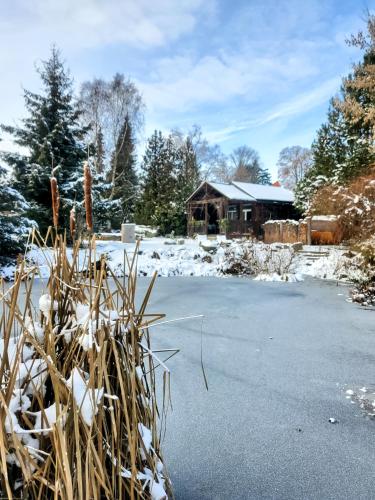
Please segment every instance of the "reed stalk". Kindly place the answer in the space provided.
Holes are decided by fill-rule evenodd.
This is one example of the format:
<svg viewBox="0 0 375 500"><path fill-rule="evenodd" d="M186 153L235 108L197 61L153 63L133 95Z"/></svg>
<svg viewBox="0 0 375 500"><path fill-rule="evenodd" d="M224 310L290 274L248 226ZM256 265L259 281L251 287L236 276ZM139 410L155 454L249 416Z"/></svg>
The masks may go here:
<svg viewBox="0 0 375 500"><path fill-rule="evenodd" d="M56 177L55 178L54 176L50 178L51 192L52 204L53 220L53 224L56 229L58 226L59 213L60 203L60 198L58 189L58 185Z"/></svg>
<svg viewBox="0 0 375 500"><path fill-rule="evenodd" d="M70 233L71 239L74 240L76 233L76 214L75 207L73 207L70 211L69 221Z"/></svg>
<svg viewBox="0 0 375 500"><path fill-rule="evenodd" d="M93 228L93 224L92 201L92 176L90 167L87 161L84 164L84 199L86 215L86 224L88 232L92 232Z"/></svg>
<svg viewBox="0 0 375 500"><path fill-rule="evenodd" d="M160 449L156 387L157 380L156 365L163 371L163 401L168 401L169 371L152 350L148 327L163 318L163 314L145 312L154 283L153 279L139 308L136 301L136 255L130 263L126 255L128 279L118 280L111 272L103 255L97 271L88 275L82 271L82 261L90 268L94 263L87 259L95 254L95 248L80 250L80 241L75 241L69 260L67 256L66 238L55 236L53 259L47 259L51 274L43 293L37 286L38 269L20 264L14 283L9 290L0 282L0 336L1 342L0 387L0 498L84 500L98 499L165 499L172 496L171 487ZM35 232L32 243L44 241ZM88 244L95 245L93 237Z"/></svg>

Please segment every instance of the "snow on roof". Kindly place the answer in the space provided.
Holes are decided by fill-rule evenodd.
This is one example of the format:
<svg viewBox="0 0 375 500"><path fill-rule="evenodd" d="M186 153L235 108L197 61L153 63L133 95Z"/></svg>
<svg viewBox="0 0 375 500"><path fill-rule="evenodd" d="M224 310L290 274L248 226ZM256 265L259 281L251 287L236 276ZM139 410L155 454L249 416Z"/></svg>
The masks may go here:
<svg viewBox="0 0 375 500"><path fill-rule="evenodd" d="M213 182L209 182L209 186L210 185L216 190L229 199L235 200L250 201L254 201L254 197L237 188L237 187L232 184L228 184Z"/></svg>
<svg viewBox="0 0 375 500"><path fill-rule="evenodd" d="M286 202L294 202L294 196L293 192L281 187L276 187L268 185L263 185L240 182L233 182L229 184L208 181L204 181L190 196L187 201L189 201L202 187L206 182L209 185L221 194L231 200L250 201L262 200Z"/></svg>
<svg viewBox="0 0 375 500"><path fill-rule="evenodd" d="M286 202L294 202L294 196L293 192L282 187L277 187L268 185L264 185L233 181L231 184L257 200L264 200Z"/></svg>

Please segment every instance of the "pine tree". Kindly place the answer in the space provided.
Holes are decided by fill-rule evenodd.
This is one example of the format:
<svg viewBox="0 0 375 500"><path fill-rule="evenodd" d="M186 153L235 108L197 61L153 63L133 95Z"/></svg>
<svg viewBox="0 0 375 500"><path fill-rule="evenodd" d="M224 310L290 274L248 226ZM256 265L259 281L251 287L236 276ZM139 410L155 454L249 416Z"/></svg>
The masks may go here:
<svg viewBox="0 0 375 500"><path fill-rule="evenodd" d="M29 232L36 224L24 216L28 210L29 206L23 196L16 190L9 185L6 176L6 172L4 168L0 167L0 262L5 263L18 253L23 251L25 246L26 240Z"/></svg>
<svg viewBox="0 0 375 500"><path fill-rule="evenodd" d="M180 235L185 235L187 231L186 201L189 197L199 185L201 178L196 152L189 136L187 137L177 150L175 155L177 167L176 180L176 195L174 217L174 231Z"/></svg>
<svg viewBox="0 0 375 500"><path fill-rule="evenodd" d="M265 168L261 168L258 174L258 178L257 182L258 184L267 185L271 185L271 177L269 171Z"/></svg>
<svg viewBox="0 0 375 500"><path fill-rule="evenodd" d="M72 91L72 82L61 60L59 51L53 47L49 60L42 63L42 67L38 70L44 89L43 94L38 94L24 90L25 105L29 115L23 122L23 127L2 126L3 130L13 135L15 144L27 149L26 155L6 153L2 156L13 169L14 173L14 187L19 190L30 204L29 214L38 222L41 231L45 231L51 223L51 196L49 179L53 168L59 184L62 203L61 212L61 219L62 225L67 224L69 210L75 195L71 188L70 182L86 154L82 142L87 130L79 125L80 111L74 107Z"/></svg>
<svg viewBox="0 0 375 500"><path fill-rule="evenodd" d="M353 179L370 171L371 167L375 161L375 150L374 146L375 130L375 17L370 15L367 21L368 35L361 33L352 39L350 43L364 50L364 56L361 62L353 66L353 72L343 79L340 96L331 101L326 123L319 130L312 147L313 157L313 166L304 179L298 184L296 192L296 202L299 208L308 209L311 200L317 190L324 185L331 183L339 185L345 185Z"/></svg>
<svg viewBox="0 0 375 500"><path fill-rule="evenodd" d="M118 200L120 209L117 216L113 222L118 225L122 222L133 220L137 190L137 176L135 168L136 161L134 149L135 150L131 124L128 116L126 116L124 123L120 131L115 150L112 155L111 168L112 189L110 199L113 200Z"/></svg>
<svg viewBox="0 0 375 500"><path fill-rule="evenodd" d="M327 122L323 124L317 132L317 136L312 145L312 166L303 179L296 186L296 206L301 210L307 210L316 191L323 186L332 183L343 185L366 170L374 159L368 141L363 141L346 119L336 100L332 100L328 111Z"/></svg>
<svg viewBox="0 0 375 500"><path fill-rule="evenodd" d="M177 181L180 195L182 200L186 200L198 186L200 181L200 173L196 154L191 140L188 136L180 148L180 167L177 175Z"/></svg>
<svg viewBox="0 0 375 500"><path fill-rule="evenodd" d="M155 131L148 141L141 168L142 172L141 177L141 195L137 205L136 222L155 226L159 226L162 233L168 232L173 224L169 222L171 219L170 214L175 212L176 200L175 194L176 190L176 150L171 137L165 138L160 131Z"/></svg>
<svg viewBox="0 0 375 500"><path fill-rule="evenodd" d="M318 130L317 137L312 146L313 164L311 174L317 176L317 175L324 176L328 179L337 179L342 176L342 172L346 171L347 160L350 155L347 139L348 135L348 128L341 111L335 105L332 99L328 113L327 122Z"/></svg>

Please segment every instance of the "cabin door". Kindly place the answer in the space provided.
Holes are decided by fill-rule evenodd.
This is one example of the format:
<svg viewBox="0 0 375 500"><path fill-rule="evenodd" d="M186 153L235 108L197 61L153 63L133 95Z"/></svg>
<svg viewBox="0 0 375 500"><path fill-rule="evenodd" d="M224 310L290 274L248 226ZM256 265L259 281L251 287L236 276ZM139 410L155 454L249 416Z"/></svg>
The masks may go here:
<svg viewBox="0 0 375 500"><path fill-rule="evenodd" d="M219 214L216 206L212 204L208 204L208 219L207 234L219 234Z"/></svg>

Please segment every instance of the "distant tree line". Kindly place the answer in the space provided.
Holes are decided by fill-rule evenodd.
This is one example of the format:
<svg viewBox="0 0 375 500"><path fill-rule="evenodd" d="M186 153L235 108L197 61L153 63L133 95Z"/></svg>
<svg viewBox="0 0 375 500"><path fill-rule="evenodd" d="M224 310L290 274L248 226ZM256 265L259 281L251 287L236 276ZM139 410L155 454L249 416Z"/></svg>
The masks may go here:
<svg viewBox="0 0 375 500"><path fill-rule="evenodd" d="M18 126L1 125L1 130L12 137L18 152L1 152L0 184L0 255L11 255L23 249L23 235L31 227L37 225L43 234L52 221L50 181L52 174L58 179L61 206L59 225L63 229L68 227L68 213L73 206L76 210L78 231L84 217L83 196L83 161L89 161L93 174L93 204L96 229L118 228L123 220L158 226L163 234L173 231L182 234L186 232L185 201L203 179L225 182L236 181L270 184L270 173L263 167L257 152L247 145L238 147L226 156L217 145L210 145L197 125L186 133L174 128L168 135L156 130L147 141L142 158L137 159L136 151L140 149L139 139L144 123L144 102L135 84L118 73L109 81L97 79L83 83L78 96L74 95L72 80L57 49L53 48L49 59L41 64L38 70L43 88L41 94L24 90L26 116ZM295 190L296 206L302 211L308 211L318 190L328 185L344 185L360 175L366 175L375 163L375 17L368 15L366 32L351 37L349 43L363 50L363 58L344 79L339 94L331 100L326 122L319 128L311 149L294 146L285 148L281 151L278 163L280 180L285 187Z"/></svg>
<svg viewBox="0 0 375 500"><path fill-rule="evenodd" d="M185 201L204 178L224 182L232 180L260 183L270 183L269 173L262 166L257 152L248 146L239 147L226 157L217 145L211 146L203 136L200 127L195 126L186 134L175 128L167 136L156 130L147 141L143 156L139 161L136 154L140 133L143 129L145 104L135 84L118 73L109 82L99 78L84 82L77 98L73 91L73 81L61 58L59 51L54 47L48 60L41 63L38 71L42 84L41 94L24 89L24 98L27 115L18 126L1 125L2 132L11 136L19 151L0 153L4 164L0 171L0 251L3 256L7 248L13 253L22 249L22 232L36 224L43 235L51 224L52 219L50 177L55 176L58 182L60 197L60 212L59 225L62 230L68 228L69 211L75 207L78 231L83 228L84 213L83 198L83 161L89 161L93 176L93 204L96 229L118 228L123 220L158 226L162 234L173 231L183 235L186 230Z"/></svg>

